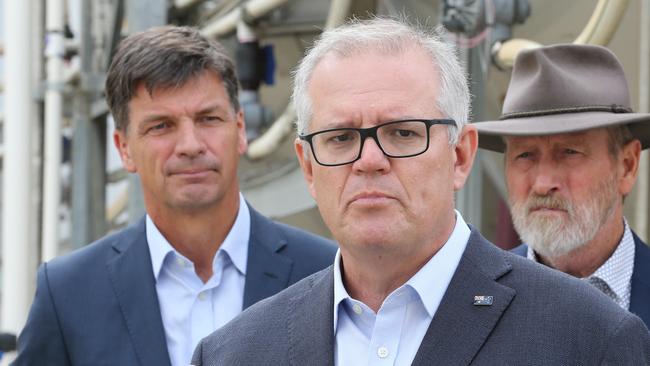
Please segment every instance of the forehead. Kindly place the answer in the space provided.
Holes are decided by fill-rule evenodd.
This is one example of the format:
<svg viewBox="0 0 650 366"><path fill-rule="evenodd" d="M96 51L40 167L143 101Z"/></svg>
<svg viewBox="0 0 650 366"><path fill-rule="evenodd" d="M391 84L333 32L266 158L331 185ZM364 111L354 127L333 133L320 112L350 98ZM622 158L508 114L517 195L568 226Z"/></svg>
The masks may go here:
<svg viewBox="0 0 650 366"><path fill-rule="evenodd" d="M151 111L151 109L159 111L169 109L184 108L188 110L205 108L206 104L209 104L215 108L228 109L230 105L229 97L224 84L219 76L215 72L207 70L187 80L183 83L177 86L173 86L161 85L148 90L144 82L138 83L133 98L129 101L129 106L132 112L139 110L143 112Z"/></svg>
<svg viewBox="0 0 650 366"><path fill-rule="evenodd" d="M604 128L597 128L584 131L548 135L526 136L505 136L504 139L506 146L506 151L518 148L550 148L565 145L575 145L588 146L592 148L600 148L607 149L608 137L608 131Z"/></svg>
<svg viewBox="0 0 650 366"><path fill-rule="evenodd" d="M439 91L439 73L429 54L419 47L411 46L395 54L388 54L377 50L369 49L343 57L332 53L325 56L316 66L312 74L308 90L312 104L314 124L323 127L322 120L344 122L380 122L387 119L406 117L434 118L441 117L436 104Z"/></svg>

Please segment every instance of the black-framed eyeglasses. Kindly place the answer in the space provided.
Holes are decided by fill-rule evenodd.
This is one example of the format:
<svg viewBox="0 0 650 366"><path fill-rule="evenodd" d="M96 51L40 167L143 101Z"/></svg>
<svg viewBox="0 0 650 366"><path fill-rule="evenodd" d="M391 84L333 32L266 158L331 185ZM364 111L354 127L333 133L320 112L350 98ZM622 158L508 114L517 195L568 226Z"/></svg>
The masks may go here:
<svg viewBox="0 0 650 366"><path fill-rule="evenodd" d="M387 122L370 128L337 128L324 130L304 135L299 135L300 139L309 143L315 160L322 166L337 166L356 162L361 156L364 143L368 137L372 137L385 156L392 158L405 158L419 155L427 151L430 141L429 130L432 125L449 125L458 126L453 119L408 119Z"/></svg>

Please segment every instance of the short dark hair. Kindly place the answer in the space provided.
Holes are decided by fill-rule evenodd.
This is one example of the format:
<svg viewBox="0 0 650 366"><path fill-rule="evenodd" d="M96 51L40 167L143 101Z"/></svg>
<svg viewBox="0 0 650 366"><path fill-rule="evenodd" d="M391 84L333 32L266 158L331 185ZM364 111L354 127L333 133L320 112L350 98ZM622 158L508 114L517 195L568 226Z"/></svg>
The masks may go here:
<svg viewBox="0 0 650 366"><path fill-rule="evenodd" d="M225 48L216 41L201 35L198 29L190 27L163 26L152 28L129 36L120 43L108 70L105 89L108 106L115 120L116 129L126 132L129 121L129 102L134 97L137 88L142 82L150 95L156 88L172 88L180 86L207 70L216 72L223 82L234 111L239 111L238 92L238 83L234 63L227 54Z"/></svg>

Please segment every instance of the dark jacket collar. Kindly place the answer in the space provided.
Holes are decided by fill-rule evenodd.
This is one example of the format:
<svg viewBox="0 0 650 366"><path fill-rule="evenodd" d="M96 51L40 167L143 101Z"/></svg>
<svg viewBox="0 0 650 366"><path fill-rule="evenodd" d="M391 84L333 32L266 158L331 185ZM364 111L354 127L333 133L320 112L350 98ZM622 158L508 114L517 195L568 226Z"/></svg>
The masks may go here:
<svg viewBox="0 0 650 366"><path fill-rule="evenodd" d="M146 239L145 220L144 218L114 237L113 245L116 255L107 262L107 268L121 312L136 353L142 365L171 365L168 353L163 325L157 295L149 250Z"/></svg>

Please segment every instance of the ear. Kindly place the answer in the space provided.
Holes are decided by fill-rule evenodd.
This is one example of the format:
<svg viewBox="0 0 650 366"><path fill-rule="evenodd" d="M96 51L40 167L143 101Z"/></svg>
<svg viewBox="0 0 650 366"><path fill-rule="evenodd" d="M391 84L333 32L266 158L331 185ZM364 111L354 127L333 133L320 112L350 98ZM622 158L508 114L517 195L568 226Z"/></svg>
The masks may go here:
<svg viewBox="0 0 650 366"><path fill-rule="evenodd" d="M307 144L298 138L296 138L294 142L294 146L302 171L307 183L310 193L315 200L316 198L313 181L313 160L310 156L306 156L311 152L305 150Z"/></svg>
<svg viewBox="0 0 650 366"><path fill-rule="evenodd" d="M241 108L236 114L236 120L238 132L238 151L240 155L244 154L247 149L247 141L245 121L244 114Z"/></svg>
<svg viewBox="0 0 650 366"><path fill-rule="evenodd" d="M619 193L624 196L630 193L637 179L641 150L641 144L639 140L634 140L624 145L619 154L618 161L621 174L619 180Z"/></svg>
<svg viewBox="0 0 650 366"><path fill-rule="evenodd" d="M478 146L478 134L475 126L468 124L463 127L457 143L455 147L454 179L454 190L457 191L463 187L471 171Z"/></svg>
<svg viewBox="0 0 650 366"><path fill-rule="evenodd" d="M113 134L113 138L114 144L120 155L124 169L131 173L135 173L137 170L137 168L131 157L128 143L128 139L125 131L123 131L116 129Z"/></svg>

